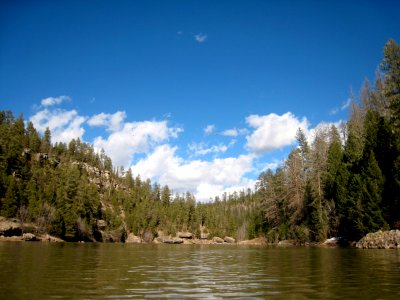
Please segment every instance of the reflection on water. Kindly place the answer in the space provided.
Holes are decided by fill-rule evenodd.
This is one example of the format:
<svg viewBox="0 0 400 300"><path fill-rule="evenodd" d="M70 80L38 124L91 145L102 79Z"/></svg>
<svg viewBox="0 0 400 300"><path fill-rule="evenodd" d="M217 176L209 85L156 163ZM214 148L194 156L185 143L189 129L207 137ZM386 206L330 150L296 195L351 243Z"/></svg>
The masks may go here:
<svg viewBox="0 0 400 300"><path fill-rule="evenodd" d="M287 248L221 245L135 245L113 244L56 244L34 243L0 243L0 299L23 299L64 298L87 299L110 298L116 299L133 298L204 298L209 299L232 298L261 299L269 298L284 299L328 299L360 298L373 299L400 299L400 250L371 250L312 248Z"/></svg>

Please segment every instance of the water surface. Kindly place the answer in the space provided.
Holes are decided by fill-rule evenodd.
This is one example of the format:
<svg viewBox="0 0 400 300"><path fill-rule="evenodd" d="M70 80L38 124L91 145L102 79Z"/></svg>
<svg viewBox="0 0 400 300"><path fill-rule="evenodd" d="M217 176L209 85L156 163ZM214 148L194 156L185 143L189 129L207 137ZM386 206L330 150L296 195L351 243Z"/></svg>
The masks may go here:
<svg viewBox="0 0 400 300"><path fill-rule="evenodd" d="M219 299L223 298L256 299L400 299L400 250L367 250L305 247L299 248L288 248L222 245L140 245L118 244L82 244L12 243L2 242L0 246L0 299L77 299L174 298Z"/></svg>

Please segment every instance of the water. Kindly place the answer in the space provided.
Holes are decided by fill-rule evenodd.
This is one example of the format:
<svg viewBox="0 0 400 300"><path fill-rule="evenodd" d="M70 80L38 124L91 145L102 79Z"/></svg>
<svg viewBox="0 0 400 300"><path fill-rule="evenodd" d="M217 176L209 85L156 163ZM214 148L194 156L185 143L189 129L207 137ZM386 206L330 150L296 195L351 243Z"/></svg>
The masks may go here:
<svg viewBox="0 0 400 300"><path fill-rule="evenodd" d="M367 250L305 247L301 248L289 248L219 245L140 245L118 244L76 244L12 243L2 242L0 246L0 299L79 299L172 298L219 299L223 298L254 299L400 299L400 250Z"/></svg>

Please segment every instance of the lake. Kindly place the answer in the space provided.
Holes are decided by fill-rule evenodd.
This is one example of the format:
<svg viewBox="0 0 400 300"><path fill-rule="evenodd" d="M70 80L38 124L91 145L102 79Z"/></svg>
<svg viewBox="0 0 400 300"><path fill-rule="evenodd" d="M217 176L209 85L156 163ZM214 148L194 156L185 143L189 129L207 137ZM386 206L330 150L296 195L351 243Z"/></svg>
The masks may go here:
<svg viewBox="0 0 400 300"><path fill-rule="evenodd" d="M222 298L253 299L350 299L358 298L371 299L400 299L400 250L367 250L311 247L298 247L290 248L225 245L148 245L87 243L83 244L65 243L61 244L33 242L18 243L0 242L0 299L76 299L175 298L218 299Z"/></svg>

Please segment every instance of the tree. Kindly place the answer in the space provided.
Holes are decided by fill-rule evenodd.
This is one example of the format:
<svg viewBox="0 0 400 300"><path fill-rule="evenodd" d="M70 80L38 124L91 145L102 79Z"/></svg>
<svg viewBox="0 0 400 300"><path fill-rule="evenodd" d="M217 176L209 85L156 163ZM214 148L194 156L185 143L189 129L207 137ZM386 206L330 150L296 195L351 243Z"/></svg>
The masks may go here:
<svg viewBox="0 0 400 300"><path fill-rule="evenodd" d="M384 48L384 56L383 60L381 64L381 68L384 74L384 85L383 90L386 97L388 98L390 111L391 111L391 116L397 128L400 129L400 46L391 38L386 44Z"/></svg>
<svg viewBox="0 0 400 300"><path fill-rule="evenodd" d="M50 153L51 147L51 132L49 128L47 127L44 133L44 135L41 144L41 152L46 153Z"/></svg>
<svg viewBox="0 0 400 300"><path fill-rule="evenodd" d="M40 137L38 133L34 127L33 123L30 121L28 124L26 131L27 141L27 145L25 145L35 153L36 153L40 151L41 143Z"/></svg>

